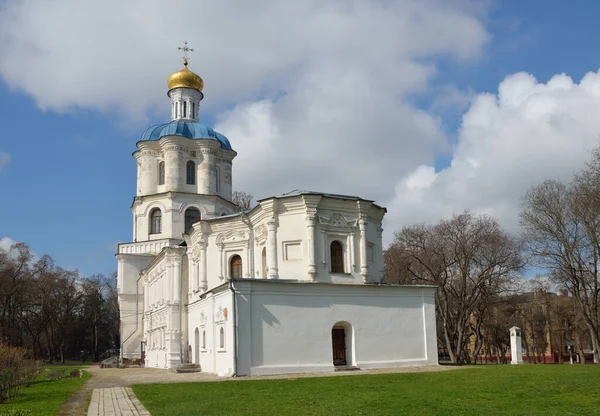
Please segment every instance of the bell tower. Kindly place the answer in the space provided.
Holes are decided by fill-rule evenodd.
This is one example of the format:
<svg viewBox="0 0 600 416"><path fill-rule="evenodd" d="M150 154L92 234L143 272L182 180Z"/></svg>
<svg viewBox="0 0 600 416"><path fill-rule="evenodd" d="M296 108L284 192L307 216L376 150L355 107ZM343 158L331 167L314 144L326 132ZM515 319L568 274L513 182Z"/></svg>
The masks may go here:
<svg viewBox="0 0 600 416"><path fill-rule="evenodd" d="M185 43L179 49L184 51L183 68L169 76L167 94L171 102L171 122L150 126L137 144L138 150L133 154L138 163L137 190L132 209L134 219L133 238L136 242L152 240L182 239L193 223L205 218L235 213L235 206L232 202L232 160L237 154L226 137L198 120L200 103L204 97L202 91L204 83L200 76L188 69L188 52L194 51Z"/></svg>

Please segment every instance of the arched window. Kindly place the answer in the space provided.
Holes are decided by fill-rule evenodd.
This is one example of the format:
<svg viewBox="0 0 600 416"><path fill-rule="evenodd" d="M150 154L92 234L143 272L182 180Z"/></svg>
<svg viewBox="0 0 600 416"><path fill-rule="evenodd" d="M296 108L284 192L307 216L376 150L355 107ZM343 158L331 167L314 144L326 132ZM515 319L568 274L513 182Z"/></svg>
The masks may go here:
<svg viewBox="0 0 600 416"><path fill-rule="evenodd" d="M162 213L160 209L156 208L151 211L150 220L150 233L152 234L156 234L161 233L161 227Z"/></svg>
<svg viewBox="0 0 600 416"><path fill-rule="evenodd" d="M224 348L225 346L225 338L224 329L225 328L221 327L219 333L219 348Z"/></svg>
<svg viewBox="0 0 600 416"><path fill-rule="evenodd" d="M231 258L230 263L230 277L237 278L241 278L242 276L242 260L240 256L239 255L235 255Z"/></svg>
<svg viewBox="0 0 600 416"><path fill-rule="evenodd" d="M196 118L195 113L196 115L195 110L195 104L193 101L191 104L191 118Z"/></svg>
<svg viewBox="0 0 600 416"><path fill-rule="evenodd" d="M344 273L344 268L343 249L342 244L338 241L333 241L330 246L331 262L331 273Z"/></svg>
<svg viewBox="0 0 600 416"><path fill-rule="evenodd" d="M186 183L188 184L192 184L192 185L196 183L196 166L195 162L191 160L187 162L186 169L187 176Z"/></svg>
<svg viewBox="0 0 600 416"><path fill-rule="evenodd" d="M202 335L202 349L206 349L206 332L207 331L203 330Z"/></svg>
<svg viewBox="0 0 600 416"><path fill-rule="evenodd" d="M165 163L164 161L160 161L158 167L158 183L159 185L163 185L165 182Z"/></svg>
<svg viewBox="0 0 600 416"><path fill-rule="evenodd" d="M183 115L184 119L186 117L187 107L187 102L184 101L183 104Z"/></svg>
<svg viewBox="0 0 600 416"><path fill-rule="evenodd" d="M191 229L192 225L193 224L201 219L200 213L198 209L194 208L190 208L185 211L185 227L184 231L187 233Z"/></svg>

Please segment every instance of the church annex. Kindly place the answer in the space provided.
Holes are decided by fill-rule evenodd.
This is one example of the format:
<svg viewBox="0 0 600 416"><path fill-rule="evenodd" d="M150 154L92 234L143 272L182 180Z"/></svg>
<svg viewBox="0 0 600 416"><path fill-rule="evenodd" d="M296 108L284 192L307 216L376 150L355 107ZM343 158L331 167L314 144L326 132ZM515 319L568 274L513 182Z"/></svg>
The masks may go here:
<svg viewBox="0 0 600 416"><path fill-rule="evenodd" d="M189 69L184 58L184 68L168 77L168 93L171 103L171 121L148 128L143 134L133 155L137 163L137 191L131 208L133 216L133 242L119 245L117 254L122 358L143 358L147 367L172 368L185 363L197 364L202 371L228 376L333 370L337 365L367 368L437 364L434 287L383 285L382 222L386 210L372 201L350 196L297 190L281 196L261 199L253 209L239 213L232 201L232 166L236 153L226 137L198 121L204 81Z"/></svg>

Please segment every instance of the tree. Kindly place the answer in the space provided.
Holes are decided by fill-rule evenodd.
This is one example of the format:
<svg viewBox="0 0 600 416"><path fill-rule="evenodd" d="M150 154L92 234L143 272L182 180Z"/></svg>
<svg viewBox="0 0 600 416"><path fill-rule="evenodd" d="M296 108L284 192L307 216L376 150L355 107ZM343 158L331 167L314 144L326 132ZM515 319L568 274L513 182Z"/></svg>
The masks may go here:
<svg viewBox="0 0 600 416"><path fill-rule="evenodd" d="M253 196L250 194L243 191L234 191L232 195L232 202L237 205L237 212L245 211L251 209L252 205Z"/></svg>
<svg viewBox="0 0 600 416"><path fill-rule="evenodd" d="M600 363L600 174L600 147L593 152L592 161L567 184L559 181L549 180L529 189L524 197L522 202L521 223L523 227L528 251L540 266L548 270L554 282L567 289L577 303L579 310L589 332L594 353L594 363Z"/></svg>
<svg viewBox="0 0 600 416"><path fill-rule="evenodd" d="M482 343L481 327L494 297L505 291L517 272L523 268L520 242L503 231L495 219L484 215L476 216L468 211L449 220L442 220L436 225L424 225L408 226L397 232L390 253L395 252L398 281L388 274L387 281L391 283L399 282L437 285L436 298L436 313L441 337L440 342L446 348L453 363L472 361L477 355ZM474 348L468 352L468 343L471 333L475 336Z"/></svg>

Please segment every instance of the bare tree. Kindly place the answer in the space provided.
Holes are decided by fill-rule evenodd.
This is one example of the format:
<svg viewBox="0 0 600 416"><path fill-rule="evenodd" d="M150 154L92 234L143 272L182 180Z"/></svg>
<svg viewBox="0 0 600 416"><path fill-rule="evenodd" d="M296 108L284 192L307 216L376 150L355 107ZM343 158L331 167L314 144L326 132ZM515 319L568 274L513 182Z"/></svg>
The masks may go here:
<svg viewBox="0 0 600 416"><path fill-rule="evenodd" d="M252 208L252 204L253 196L250 194L243 191L234 191L232 195L232 202L237 205L238 212L244 211L248 210Z"/></svg>
<svg viewBox="0 0 600 416"><path fill-rule="evenodd" d="M595 363L600 363L600 147L593 151L591 161L567 184L557 181L546 181L529 189L523 199L521 221L529 252L541 266L549 270L554 281L567 289L576 301L591 338Z"/></svg>
<svg viewBox="0 0 600 416"><path fill-rule="evenodd" d="M443 220L435 226L420 225L407 227L396 233L393 248L397 256L398 277L402 284L406 282L437 285L436 313L441 337L440 342L445 346L453 363L469 361L475 358L481 345L481 324L485 318L491 299L504 291L515 275L523 266L520 243L502 230L496 220L488 216L476 216L468 211L449 220ZM468 353L467 348L471 332L476 338L474 348ZM393 282L393 277L388 274L388 282Z"/></svg>

